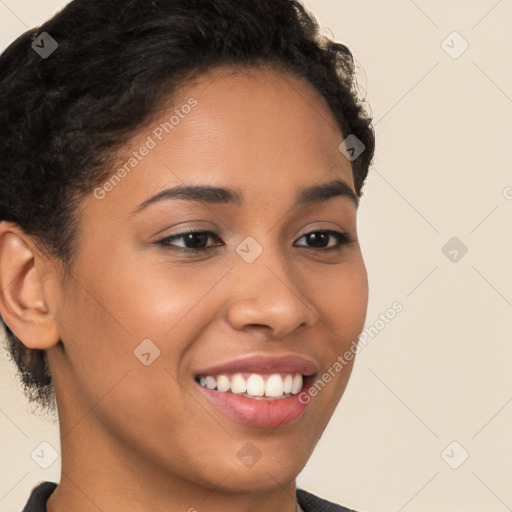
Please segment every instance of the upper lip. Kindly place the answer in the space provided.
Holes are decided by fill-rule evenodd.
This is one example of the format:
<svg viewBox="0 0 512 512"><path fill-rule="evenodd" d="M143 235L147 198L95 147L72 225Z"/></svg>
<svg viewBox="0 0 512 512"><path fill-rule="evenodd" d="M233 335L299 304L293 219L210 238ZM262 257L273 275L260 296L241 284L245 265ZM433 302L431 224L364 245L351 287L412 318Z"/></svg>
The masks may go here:
<svg viewBox="0 0 512 512"><path fill-rule="evenodd" d="M317 371L317 365L312 361L303 357L294 355L276 356L272 357L270 356L256 355L237 359L210 367L198 370L195 375L210 375L231 374L244 372L255 373L283 373L300 374L308 376L314 375Z"/></svg>

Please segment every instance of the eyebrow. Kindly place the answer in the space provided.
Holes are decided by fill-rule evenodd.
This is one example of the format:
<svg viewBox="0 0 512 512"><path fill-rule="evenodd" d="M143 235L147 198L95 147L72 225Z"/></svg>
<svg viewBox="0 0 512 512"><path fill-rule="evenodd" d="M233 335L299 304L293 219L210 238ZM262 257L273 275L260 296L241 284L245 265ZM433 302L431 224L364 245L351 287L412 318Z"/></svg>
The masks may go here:
<svg viewBox="0 0 512 512"><path fill-rule="evenodd" d="M154 203L165 200L178 199L216 204L230 204L241 205L243 201L243 197L242 193L236 190L220 187L204 185L179 185L175 187L166 189L147 199L132 211L132 215L135 215ZM359 202L359 198L345 181L340 179L336 179L329 182L317 184L299 190L296 199L296 205L305 205L323 202L335 197L342 197L348 199L357 209Z"/></svg>

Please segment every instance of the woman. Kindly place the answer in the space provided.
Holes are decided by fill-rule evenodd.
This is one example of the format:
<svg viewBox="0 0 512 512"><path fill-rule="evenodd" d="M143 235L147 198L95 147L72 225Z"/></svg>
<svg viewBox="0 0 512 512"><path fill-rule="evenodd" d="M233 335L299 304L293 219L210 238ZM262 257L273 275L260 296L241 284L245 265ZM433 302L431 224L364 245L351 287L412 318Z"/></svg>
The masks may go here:
<svg viewBox="0 0 512 512"><path fill-rule="evenodd" d="M371 120L356 92L352 55L346 47L321 37L316 22L297 0L74 0L51 20L19 37L0 57L1 194L0 205L0 311L12 352L27 392L47 408L58 407L62 471L60 483L44 482L35 487L24 510L49 512L102 510L303 511L347 510L296 488L295 480L315 447L346 387L353 361L336 367L337 357L347 351L363 328L368 298L367 276L357 237L357 204L375 150Z"/></svg>

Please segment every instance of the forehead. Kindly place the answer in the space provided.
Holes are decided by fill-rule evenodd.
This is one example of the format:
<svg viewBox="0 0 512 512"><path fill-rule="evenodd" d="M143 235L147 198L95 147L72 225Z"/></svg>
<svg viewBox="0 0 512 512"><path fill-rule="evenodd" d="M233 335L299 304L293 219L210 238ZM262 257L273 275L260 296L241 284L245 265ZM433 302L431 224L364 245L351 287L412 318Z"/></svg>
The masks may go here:
<svg viewBox="0 0 512 512"><path fill-rule="evenodd" d="M159 109L158 113L131 141L119 154L120 158L105 182L111 181L105 203L117 203L116 207L131 209L135 202L170 186L189 184L205 184L230 187L242 191L244 198L260 201L278 193L283 201L287 195L295 200L297 189L319 182L342 178L353 190L352 167L338 148L344 138L324 98L304 79L283 71L267 68L251 68L243 70L230 68L218 68L202 75L179 88L172 97L172 106ZM120 169L125 169L120 180L118 175Z"/></svg>
<svg viewBox="0 0 512 512"><path fill-rule="evenodd" d="M244 70L222 68L214 70L199 78L197 82L181 89L173 105L179 108L193 97L198 103L193 112L178 127L184 136L181 145L177 140L172 152L177 156L199 158L203 156L211 158L225 149L233 159L250 161L263 172L266 163L274 163L276 169L300 162L306 157L341 164L349 164L337 149L343 139L340 129L324 98L304 79L283 71L279 71L272 68L252 68Z"/></svg>

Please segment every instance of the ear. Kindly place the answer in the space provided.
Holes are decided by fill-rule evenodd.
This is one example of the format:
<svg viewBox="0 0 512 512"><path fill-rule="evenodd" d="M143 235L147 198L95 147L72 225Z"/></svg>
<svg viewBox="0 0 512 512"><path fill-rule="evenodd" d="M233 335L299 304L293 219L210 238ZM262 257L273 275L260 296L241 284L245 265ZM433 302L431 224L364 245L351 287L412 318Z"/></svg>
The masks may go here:
<svg viewBox="0 0 512 512"><path fill-rule="evenodd" d="M43 259L32 238L23 232L19 226L11 222L3 221L0 225L0 313L4 320L11 330L25 346L31 349L47 349L57 344L60 339L56 321L51 306L47 301L49 295L48 282L45 278L45 274L47 261Z"/></svg>

